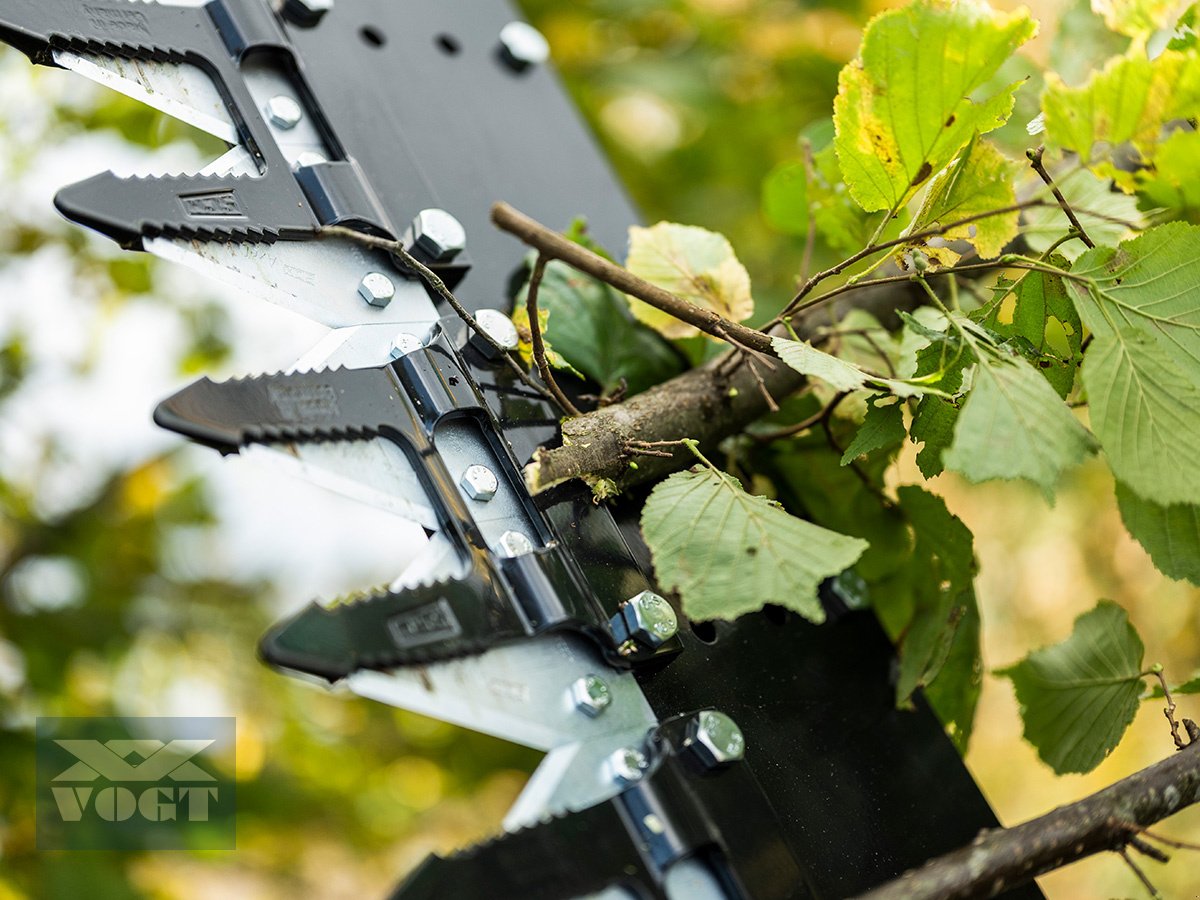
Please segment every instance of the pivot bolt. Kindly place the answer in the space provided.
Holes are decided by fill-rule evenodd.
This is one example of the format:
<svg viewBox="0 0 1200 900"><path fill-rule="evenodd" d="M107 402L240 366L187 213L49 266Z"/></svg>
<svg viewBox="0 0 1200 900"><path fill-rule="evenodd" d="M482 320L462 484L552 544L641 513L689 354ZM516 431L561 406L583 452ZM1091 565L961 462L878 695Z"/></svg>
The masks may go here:
<svg viewBox="0 0 1200 900"><path fill-rule="evenodd" d="M734 721L727 715L718 711L704 711L693 718L689 723L684 744L707 768L712 769L741 760L744 756L746 745L743 733Z"/></svg>
<svg viewBox="0 0 1200 900"><path fill-rule="evenodd" d="M576 709L590 717L595 718L605 711L612 704L612 697L611 692L606 682L598 676L590 674L577 679L571 686L571 695Z"/></svg>
<svg viewBox="0 0 1200 900"><path fill-rule="evenodd" d="M648 650L655 650L678 632L678 620L673 608L663 597L651 591L643 591L625 603L610 621L610 627L623 653L629 653L638 647Z"/></svg>
<svg viewBox="0 0 1200 900"><path fill-rule="evenodd" d="M511 530L503 533L498 542L498 551L508 558L512 558L532 553L534 548L529 538L521 532Z"/></svg>
<svg viewBox="0 0 1200 900"><path fill-rule="evenodd" d="M489 336L506 351L515 350L519 344L519 337L515 326L509 317L495 309L481 309L475 313L475 319L481 330ZM472 332L470 340L472 345L491 361L498 358L500 354L495 347L476 332Z"/></svg>
<svg viewBox="0 0 1200 900"><path fill-rule="evenodd" d="M499 36L501 58L515 71L519 72L546 62L550 54L550 47L544 36L535 28L527 23L515 20L503 27Z"/></svg>
<svg viewBox="0 0 1200 900"><path fill-rule="evenodd" d="M395 295L395 286L391 279L379 272L371 272L366 275L360 283L358 290L360 297L371 306L381 308L385 307L391 302Z"/></svg>
<svg viewBox="0 0 1200 900"><path fill-rule="evenodd" d="M626 785L634 783L641 779L649 765L647 758L643 752L635 748L627 747L616 751L607 759L607 765L610 775L617 783Z"/></svg>
<svg viewBox="0 0 1200 900"><path fill-rule="evenodd" d="M498 488L498 481L496 475L486 466L476 464L468 467L465 471L460 481L460 485L472 500L483 502L489 502L495 495Z"/></svg>
<svg viewBox="0 0 1200 900"><path fill-rule="evenodd" d="M267 116L271 123L280 129L289 130L297 126L303 117L303 110L297 101L286 95L276 95L269 100L266 106Z"/></svg>
<svg viewBox="0 0 1200 900"><path fill-rule="evenodd" d="M454 216L442 209L432 208L420 211L414 219L410 227L410 232L405 242L411 253L432 262L448 262L465 249L466 236L464 227Z"/></svg>
<svg viewBox="0 0 1200 900"><path fill-rule="evenodd" d="M408 332L400 332L393 339L390 346L389 351L391 359L397 360L408 354L420 349L424 346L420 339Z"/></svg>
<svg viewBox="0 0 1200 900"><path fill-rule="evenodd" d="M333 0L285 0L282 11L285 18L295 24L307 27L311 27L317 24L324 15L333 8Z"/></svg>

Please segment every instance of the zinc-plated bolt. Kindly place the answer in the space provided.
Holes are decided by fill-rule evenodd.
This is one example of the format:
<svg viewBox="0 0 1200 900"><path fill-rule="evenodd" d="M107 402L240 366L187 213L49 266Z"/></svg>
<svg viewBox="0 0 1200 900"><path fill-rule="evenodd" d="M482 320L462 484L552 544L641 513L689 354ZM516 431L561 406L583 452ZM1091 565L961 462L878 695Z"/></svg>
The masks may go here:
<svg viewBox="0 0 1200 900"><path fill-rule="evenodd" d="M671 605L661 596L651 591L643 591L626 602L610 622L610 626L619 645L630 642L648 650L656 649L676 634L678 627L678 619Z"/></svg>
<svg viewBox="0 0 1200 900"><path fill-rule="evenodd" d="M612 778L620 784L633 784L642 778L648 766L648 761L644 753L635 748L627 747L616 751L607 759L607 767Z"/></svg>
<svg viewBox="0 0 1200 900"><path fill-rule="evenodd" d="M358 288L358 293L366 303L374 307L382 308L387 306L395 296L395 286L391 279L379 272L372 272L363 277Z"/></svg>
<svg viewBox="0 0 1200 900"><path fill-rule="evenodd" d="M308 27L316 25L325 14L333 8L333 0L285 0L282 12L285 18L296 24Z"/></svg>
<svg viewBox="0 0 1200 900"><path fill-rule="evenodd" d="M420 339L411 333L405 332L400 332L393 339L390 346L389 351L391 359L397 360L410 353L422 348L424 346Z"/></svg>
<svg viewBox="0 0 1200 900"><path fill-rule="evenodd" d="M577 679L571 686L571 695L576 709L590 717L595 718L605 711L612 704L612 697L611 692L606 682L598 676L590 674Z"/></svg>
<svg viewBox="0 0 1200 900"><path fill-rule="evenodd" d="M503 533L498 542L498 549L505 557L512 558L533 552L533 545L529 538L521 532L511 530Z"/></svg>
<svg viewBox="0 0 1200 900"><path fill-rule="evenodd" d="M303 110L297 101L286 95L276 95L269 100L266 106L266 111L269 121L278 128L289 130L295 127L303 117Z"/></svg>
<svg viewBox="0 0 1200 900"><path fill-rule="evenodd" d="M519 344L519 337L515 326L509 317L495 309L481 309L474 314L476 321L482 330L506 351L515 350ZM490 360L498 358L500 354L493 345L476 332L472 332L470 340L472 345Z"/></svg>
<svg viewBox="0 0 1200 900"><path fill-rule="evenodd" d="M513 21L502 28L499 37L502 57L507 64L516 71L522 71L530 67L545 63L550 56L550 48L545 38L537 29L525 22Z"/></svg>
<svg viewBox="0 0 1200 900"><path fill-rule="evenodd" d="M407 243L411 252L435 262L449 262L465 248L466 237L464 228L454 216L442 209L431 208L420 211L414 219L411 225Z"/></svg>
<svg viewBox="0 0 1200 900"><path fill-rule="evenodd" d="M486 466L477 464L467 467L460 481L460 485L472 500L483 502L489 502L495 495L498 488L498 481L496 475Z"/></svg>
<svg viewBox="0 0 1200 900"><path fill-rule="evenodd" d="M737 724L727 715L718 711L703 711L689 722L684 746L693 752L707 768L714 768L732 763L742 759L746 748L745 738Z"/></svg>

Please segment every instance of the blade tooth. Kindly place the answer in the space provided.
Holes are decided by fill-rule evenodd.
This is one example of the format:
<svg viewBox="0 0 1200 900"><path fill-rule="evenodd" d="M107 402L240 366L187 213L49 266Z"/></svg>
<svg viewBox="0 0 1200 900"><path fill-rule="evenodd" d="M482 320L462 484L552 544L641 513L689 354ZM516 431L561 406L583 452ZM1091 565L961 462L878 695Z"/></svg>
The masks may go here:
<svg viewBox="0 0 1200 900"><path fill-rule="evenodd" d="M284 177L257 177L206 175L181 175L121 178L108 171L60 190L54 204L66 218L103 233L124 246L140 247L144 236L172 235L191 239L250 242L272 242L280 238L298 238L315 234L318 227L307 201L290 172Z"/></svg>

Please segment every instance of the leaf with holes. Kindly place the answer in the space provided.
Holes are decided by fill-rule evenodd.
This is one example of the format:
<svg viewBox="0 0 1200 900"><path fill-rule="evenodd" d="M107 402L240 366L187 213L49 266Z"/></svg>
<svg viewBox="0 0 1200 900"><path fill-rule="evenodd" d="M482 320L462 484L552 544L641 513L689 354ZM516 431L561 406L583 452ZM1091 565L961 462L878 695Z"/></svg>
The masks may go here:
<svg viewBox="0 0 1200 900"><path fill-rule="evenodd" d="M1040 757L1059 774L1090 772L1112 751L1135 716L1142 688L1143 644L1122 608L1105 600L1093 610L1078 617L1071 636L1064 642L1032 652L1022 661L997 673L1012 680L1023 718L1025 738L1036 747Z"/></svg>
<svg viewBox="0 0 1200 900"><path fill-rule="evenodd" d="M789 515L777 502L745 493L736 478L706 467L674 474L653 489L640 517L643 534L652 552L656 575L665 588L679 592L685 613L693 619L732 619L770 604L786 607L814 622L824 621L825 613L816 593L821 582L853 565L867 547L867 542L833 532Z"/></svg>
<svg viewBox="0 0 1200 900"><path fill-rule="evenodd" d="M859 429L850 445L846 449L841 458L841 465L846 466L859 457L881 449L891 449L900 444L906 435L901 404L897 401L882 406L879 401L886 398L877 395L869 400L867 412Z"/></svg>
<svg viewBox="0 0 1200 900"><path fill-rule="evenodd" d="M1013 51L1036 33L1036 26L1025 9L1010 14L998 12L979 0L918 0L912 4L880 14L867 26L859 57L841 70L835 103L836 151L845 181L854 199L867 211L899 209L934 175L946 167L977 133L985 133L1002 125L1011 113L1018 81L976 101L970 98L985 86Z"/></svg>
<svg viewBox="0 0 1200 900"><path fill-rule="evenodd" d="M711 310L728 319L739 322L752 315L754 308L749 275L737 258L728 240L721 235L699 227L661 222L649 228L634 226L629 229L630 243L626 266L629 271L651 283L707 310ZM678 339L696 336L699 330L635 298L629 298L632 311L637 318L668 338Z"/></svg>

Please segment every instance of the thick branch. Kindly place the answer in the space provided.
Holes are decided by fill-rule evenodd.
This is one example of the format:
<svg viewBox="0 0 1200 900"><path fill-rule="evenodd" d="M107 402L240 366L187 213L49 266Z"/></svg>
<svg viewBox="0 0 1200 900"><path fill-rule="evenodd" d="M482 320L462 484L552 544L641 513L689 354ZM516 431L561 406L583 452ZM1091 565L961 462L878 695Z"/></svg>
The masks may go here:
<svg viewBox="0 0 1200 900"><path fill-rule="evenodd" d="M1089 797L1012 828L984 831L968 846L938 858L861 896L858 900L946 900L993 897L1045 873L1097 852L1122 850L1142 830L1200 800L1200 744L1195 744Z"/></svg>
<svg viewBox="0 0 1200 900"><path fill-rule="evenodd" d="M675 295L646 281L582 246L549 229L505 203L493 204L491 218L496 227L513 235L548 259L557 259L618 289L706 333L768 355L776 356L769 336L762 332L734 322Z"/></svg>

